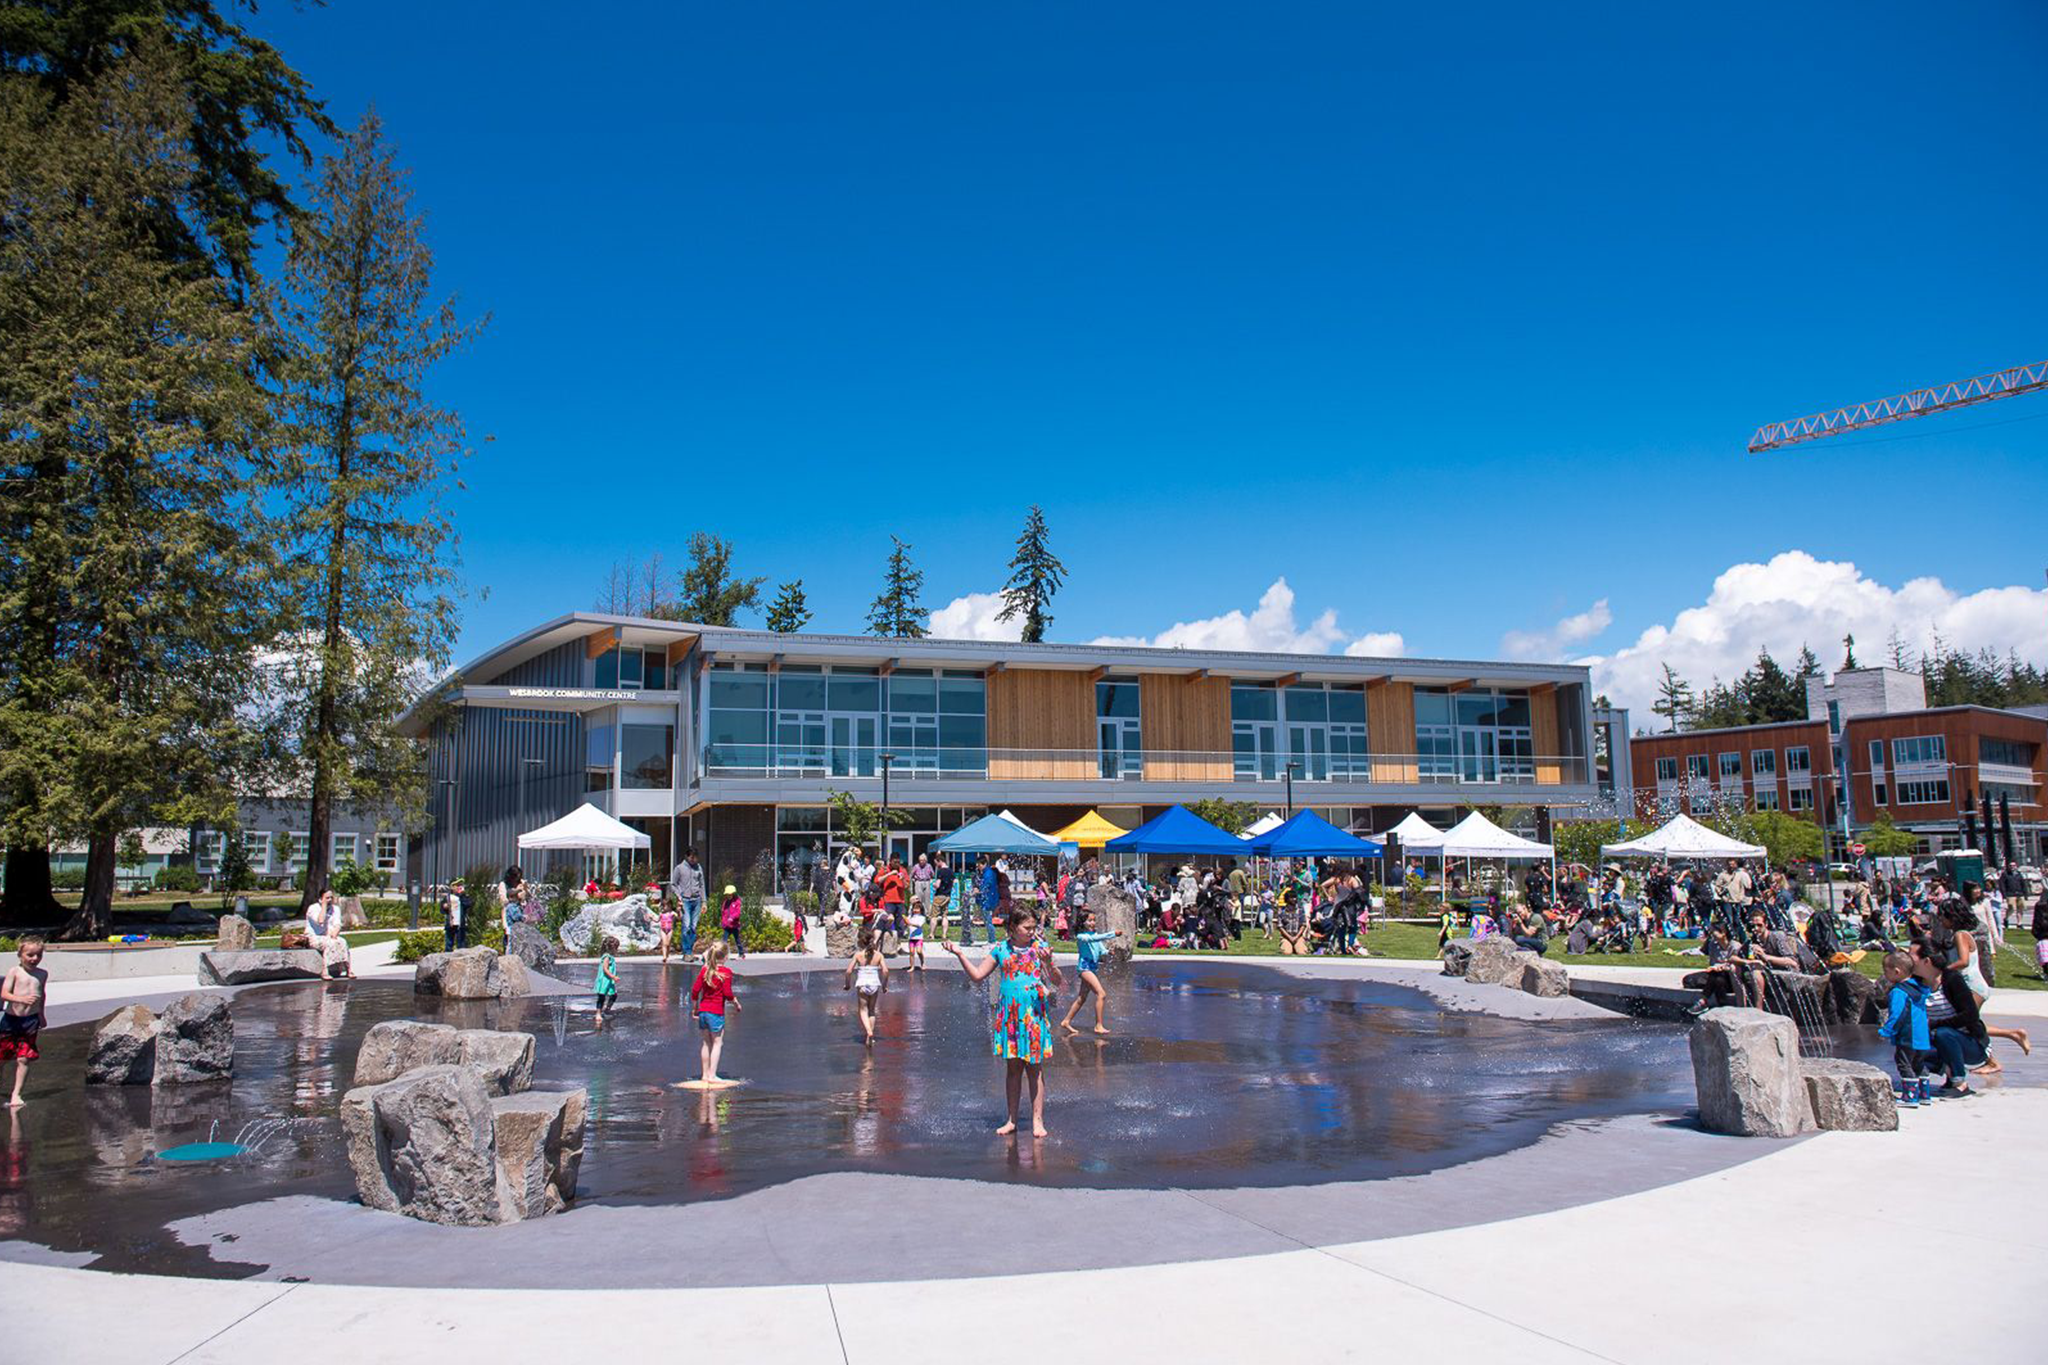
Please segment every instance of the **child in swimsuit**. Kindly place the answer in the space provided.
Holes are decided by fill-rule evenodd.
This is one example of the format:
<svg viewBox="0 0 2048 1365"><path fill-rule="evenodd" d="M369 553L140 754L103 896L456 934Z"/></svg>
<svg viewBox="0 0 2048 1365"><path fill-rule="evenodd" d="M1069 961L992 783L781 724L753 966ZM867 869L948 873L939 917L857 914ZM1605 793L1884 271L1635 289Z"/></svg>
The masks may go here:
<svg viewBox="0 0 2048 1365"><path fill-rule="evenodd" d="M1060 984L1060 972L1050 952L1036 943L1037 917L1033 909L1018 902L1010 908L1006 924L1007 941L996 945L988 956L970 962L957 944L947 940L942 946L957 957L970 981L978 983L999 972L1001 991L993 1019L992 1052L1006 1061L1005 1089L1008 1118L997 1133L1004 1136L1015 1132L1021 1091L1028 1081L1031 1094L1033 1135L1043 1139L1047 1134L1043 1117L1044 1096L1042 1067L1052 1053L1046 993Z"/></svg>
<svg viewBox="0 0 2048 1365"><path fill-rule="evenodd" d="M928 921L922 905L913 907L913 913L908 917L905 944L908 954L908 970L921 972L924 968L925 931Z"/></svg>
<svg viewBox="0 0 2048 1365"><path fill-rule="evenodd" d="M10 1059L16 1062L10 1109L23 1106L22 1091L30 1063L40 1057L35 1043L46 1021L47 971L40 966L45 950L44 939L33 934L23 936L18 943L17 964L0 981L0 1064Z"/></svg>
<svg viewBox="0 0 2048 1365"><path fill-rule="evenodd" d="M864 1045L872 1047L877 1024L880 996L886 989L888 966L876 943L876 929L870 924L859 931L858 947L845 972L844 988L855 990L858 1017L863 1033Z"/></svg>
<svg viewBox="0 0 2048 1365"><path fill-rule="evenodd" d="M616 938L608 937L603 941L594 987L596 1006L596 1028L601 1029L606 1026L609 1012L616 1002L617 988L615 954L619 946Z"/></svg>
<svg viewBox="0 0 2048 1365"><path fill-rule="evenodd" d="M1093 996L1095 1017L1094 1032L1099 1035L1109 1034L1105 1021L1106 992L1098 974L1098 969L1107 945L1121 938L1120 932L1090 932L1089 912L1083 908L1077 912L1079 928L1076 934L1080 988L1061 1021L1061 1028L1071 1032L1077 1031L1072 1021L1083 1005Z"/></svg>

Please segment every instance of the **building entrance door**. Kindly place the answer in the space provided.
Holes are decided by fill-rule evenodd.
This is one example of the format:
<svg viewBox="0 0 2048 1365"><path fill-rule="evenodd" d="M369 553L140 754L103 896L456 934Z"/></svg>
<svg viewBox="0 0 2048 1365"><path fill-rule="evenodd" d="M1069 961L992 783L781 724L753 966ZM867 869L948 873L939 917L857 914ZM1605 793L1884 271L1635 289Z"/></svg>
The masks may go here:
<svg viewBox="0 0 2048 1365"><path fill-rule="evenodd" d="M1463 780L1469 782L1493 782L1497 780L1496 735L1490 730L1463 729L1459 732Z"/></svg>
<svg viewBox="0 0 2048 1365"><path fill-rule="evenodd" d="M835 714L830 717L831 745L829 767L831 775L837 777L872 777L877 775L877 718L872 715L854 715Z"/></svg>

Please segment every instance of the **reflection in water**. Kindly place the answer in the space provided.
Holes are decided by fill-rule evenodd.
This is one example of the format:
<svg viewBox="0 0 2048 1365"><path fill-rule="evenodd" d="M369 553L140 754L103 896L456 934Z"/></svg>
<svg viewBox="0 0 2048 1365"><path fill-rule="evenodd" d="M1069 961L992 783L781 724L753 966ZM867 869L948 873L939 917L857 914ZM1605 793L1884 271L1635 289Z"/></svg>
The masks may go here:
<svg viewBox="0 0 2048 1365"><path fill-rule="evenodd" d="M103 1267L233 1275L238 1268L177 1244L161 1229L177 1219L266 1196L354 1197L336 1116L364 1030L382 1018L419 1017L537 1034L536 1088L588 1087L591 1101L581 1192L585 1201L668 1203L722 1198L823 1171L862 1170L1040 1184L1143 1187L1269 1185L1380 1177L1432 1169L1526 1144L1561 1119L1691 1107L1691 1075L1681 1030L1620 1020L1527 1023L1445 1011L1409 988L1368 981L1301 980L1254 966L1156 961L1108 978L1115 1036L1062 1038L1048 1072L1050 1140L1000 1141L1001 1065L990 1056L987 995L955 972L893 973L873 1052L861 1046L851 1000L835 972L741 975L744 1011L732 1019L725 1057L745 1086L708 1093L673 1088L698 1067L695 1022L681 1001L691 969L626 962L614 1028L592 1032L587 999L572 996L558 1041L558 1001L448 1002L413 995L406 981L247 991L236 999L237 1073L233 1083L153 1090L78 1086L90 1025L46 1031L26 1110L10 1117L0 1158L0 1233L100 1255ZM297 1120L245 1157L178 1169L151 1154L269 1118Z"/></svg>

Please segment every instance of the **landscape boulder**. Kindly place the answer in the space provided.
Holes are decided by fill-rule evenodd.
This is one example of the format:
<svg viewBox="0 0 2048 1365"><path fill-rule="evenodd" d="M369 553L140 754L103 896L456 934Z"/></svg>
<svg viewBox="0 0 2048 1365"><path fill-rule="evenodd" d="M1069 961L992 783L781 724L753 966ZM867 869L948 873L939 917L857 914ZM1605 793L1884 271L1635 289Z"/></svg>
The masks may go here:
<svg viewBox="0 0 2048 1365"><path fill-rule="evenodd" d="M1772 1012L1784 1014L1803 1028L1818 1029L1828 1021L1828 977L1791 971L1769 970L1766 981L1767 1005Z"/></svg>
<svg viewBox="0 0 2048 1365"><path fill-rule="evenodd" d="M563 922L558 934L561 945L572 954L580 956L589 953L594 938L613 937L625 951L645 951L658 948L661 939L658 920L645 894L635 893L612 902L587 902L572 916Z"/></svg>
<svg viewBox="0 0 2048 1365"><path fill-rule="evenodd" d="M545 975L554 972L556 960L556 949L547 936L524 922L512 926L508 940L507 955L518 959L531 971Z"/></svg>
<svg viewBox="0 0 2048 1365"><path fill-rule="evenodd" d="M1520 989L1530 995L1548 998L1564 997L1570 993L1569 975L1564 966L1532 953L1526 953L1519 984Z"/></svg>
<svg viewBox="0 0 2048 1365"><path fill-rule="evenodd" d="M1898 1127L1897 1105L1889 1075L1874 1066L1845 1059L1803 1059L1800 1068L1815 1125L1823 1131L1895 1131Z"/></svg>
<svg viewBox="0 0 2048 1365"><path fill-rule="evenodd" d="M449 1025L406 1019L380 1021L367 1030L358 1051L353 1083L355 1089L382 1084L424 1066L459 1064L463 1057L460 1031Z"/></svg>
<svg viewBox="0 0 2048 1365"><path fill-rule="evenodd" d="M1464 977L1471 966L1473 944L1468 940L1452 940L1445 943L1440 951L1444 976Z"/></svg>
<svg viewBox="0 0 2048 1365"><path fill-rule="evenodd" d="M1493 937L1478 942L1471 948L1471 956L1465 976L1467 980L1480 984L1509 985L1519 986L1524 966L1524 958L1535 956L1517 947L1512 940L1504 937Z"/></svg>
<svg viewBox="0 0 2048 1365"><path fill-rule="evenodd" d="M476 1227L504 1221L491 1101L477 1072L460 1065L437 1065L415 1069L383 1084L352 1088L343 1099L341 1111L345 1148L360 1197L367 1206L441 1224Z"/></svg>
<svg viewBox="0 0 2048 1365"><path fill-rule="evenodd" d="M1826 981L1826 1002L1829 1021L1849 1024L1874 1025L1881 1021L1879 981L1850 967L1839 967L1830 971Z"/></svg>
<svg viewBox="0 0 2048 1365"><path fill-rule="evenodd" d="M201 954L197 976L200 985L220 986L291 980L319 980L325 976L321 954L308 948L281 947L276 949L214 950ZM290 935L285 935L285 942L290 943Z"/></svg>
<svg viewBox="0 0 2048 1365"><path fill-rule="evenodd" d="M1807 1087L1801 1074L1797 1028L1790 1018L1749 1007L1724 1007L1708 1010L1693 1025L1689 1038L1701 1125L1710 1131L1739 1136L1790 1137L1814 1127Z"/></svg>
<svg viewBox="0 0 2048 1365"><path fill-rule="evenodd" d="M502 1215L507 1221L539 1217L561 1210L573 1201L581 1156L588 1092L578 1091L526 1091L491 1100Z"/></svg>
<svg viewBox="0 0 2048 1365"><path fill-rule="evenodd" d="M238 914L228 914L218 920L216 951L229 952L250 950L255 947L255 928L249 920Z"/></svg>
<svg viewBox="0 0 2048 1365"><path fill-rule="evenodd" d="M158 1085L195 1083L231 1077L234 1061L234 1028L228 1000L219 994L193 993L176 1000L158 1016L153 1083Z"/></svg>
<svg viewBox="0 0 2048 1365"><path fill-rule="evenodd" d="M457 1063L477 1073L488 1093L494 1097L512 1095L527 1090L531 1083L537 1041L532 1034L475 1029L456 1031L455 1038Z"/></svg>
<svg viewBox="0 0 2048 1365"><path fill-rule="evenodd" d="M111 1085L150 1085L154 1079L156 1060L157 1018L153 1011L139 1004L131 1004L116 1010L99 1022L89 1047L85 1079L88 1084Z"/></svg>
<svg viewBox="0 0 2048 1365"><path fill-rule="evenodd" d="M1123 936L1107 946L1109 957L1120 965L1129 963L1137 940L1137 908L1135 900L1112 882L1102 881L1090 886L1087 897L1091 930L1097 932L1114 932Z"/></svg>
<svg viewBox="0 0 2048 1365"><path fill-rule="evenodd" d="M525 997L533 993L531 978L526 963L516 956L500 955L497 964L497 977L498 983L497 998L504 999Z"/></svg>
<svg viewBox="0 0 2048 1365"><path fill-rule="evenodd" d="M441 996L450 999L494 999L501 995L504 982L496 950L480 946L424 956L416 965L414 988L416 993Z"/></svg>

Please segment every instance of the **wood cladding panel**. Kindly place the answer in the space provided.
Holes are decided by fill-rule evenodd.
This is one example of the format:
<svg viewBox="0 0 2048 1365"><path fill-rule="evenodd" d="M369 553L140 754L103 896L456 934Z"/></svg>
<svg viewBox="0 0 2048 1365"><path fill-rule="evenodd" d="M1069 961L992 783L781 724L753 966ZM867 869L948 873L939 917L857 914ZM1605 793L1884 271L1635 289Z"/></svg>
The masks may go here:
<svg viewBox="0 0 2048 1365"><path fill-rule="evenodd" d="M1086 673L1047 670L1005 669L987 678L989 773L990 779L1053 780L1083 780L1100 777L1095 751L1095 688ZM1060 750L1060 754L1002 752Z"/></svg>
<svg viewBox="0 0 2048 1365"><path fill-rule="evenodd" d="M1228 679L1202 678L1184 675L1148 674L1141 676L1140 711L1141 738L1146 754L1144 773L1146 780L1230 781L1233 773Z"/></svg>
<svg viewBox="0 0 2048 1365"><path fill-rule="evenodd" d="M1414 684L1399 682L1377 682L1366 685L1367 736L1372 756L1372 778L1374 782L1413 783L1419 780L1416 759Z"/></svg>
<svg viewBox="0 0 2048 1365"><path fill-rule="evenodd" d="M1555 785L1563 782L1562 764L1559 760L1560 734L1559 695L1553 687L1539 690L1532 689L1530 695L1531 723L1531 741L1535 762L1535 781L1540 785Z"/></svg>

